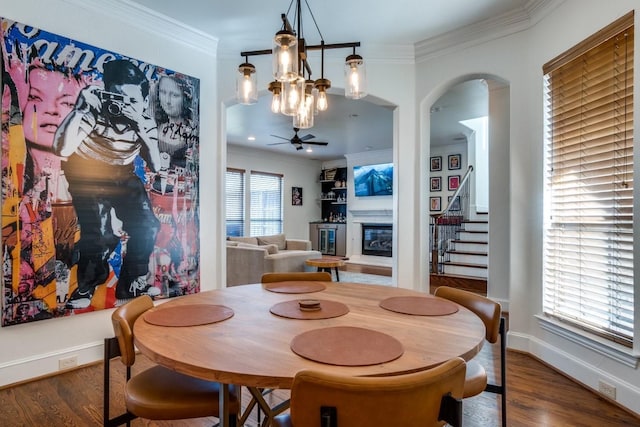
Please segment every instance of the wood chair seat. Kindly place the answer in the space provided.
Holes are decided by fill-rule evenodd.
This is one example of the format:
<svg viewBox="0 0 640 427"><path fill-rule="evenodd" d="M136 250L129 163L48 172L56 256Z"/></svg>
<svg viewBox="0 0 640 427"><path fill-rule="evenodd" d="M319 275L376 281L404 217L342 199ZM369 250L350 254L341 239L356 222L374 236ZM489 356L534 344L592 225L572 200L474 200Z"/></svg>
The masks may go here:
<svg viewBox="0 0 640 427"><path fill-rule="evenodd" d="M219 384L188 376L168 369L161 366L154 366L132 377L126 384L125 401L127 410L139 417L147 419L175 420L219 415ZM240 412L240 404L234 387L230 385L230 413L236 414Z"/></svg>
<svg viewBox="0 0 640 427"><path fill-rule="evenodd" d="M486 331L486 339L489 343L493 344L500 340L500 384L488 384L486 369L475 360L467 362L467 370L465 378L464 393L464 398L475 396L485 391L501 395L501 419L503 427L507 426L506 375L506 337L505 320L502 316L500 304L480 295L468 291L444 286L440 286L435 291L433 295L453 301L465 307L473 312L483 321Z"/></svg>
<svg viewBox="0 0 640 427"><path fill-rule="evenodd" d="M133 331L134 324L139 317L154 306L152 299L147 295L143 295L117 308L112 314L112 320L115 336L104 340L104 376L103 391L104 395L103 420L104 426L118 426L125 423L129 426L131 420L139 417L151 420L176 420L212 416L220 418L219 397L220 387L218 383L188 376L158 365L132 375L132 368L136 359ZM112 418L110 416L111 360L117 357L125 366L126 381L124 391L126 412ZM235 427L240 411L240 404L237 388L229 386L229 424Z"/></svg>
<svg viewBox="0 0 640 427"><path fill-rule="evenodd" d="M466 398L475 396L485 391L487 384L487 374L485 368L474 360L467 362L467 369L465 377L464 393L462 397Z"/></svg>

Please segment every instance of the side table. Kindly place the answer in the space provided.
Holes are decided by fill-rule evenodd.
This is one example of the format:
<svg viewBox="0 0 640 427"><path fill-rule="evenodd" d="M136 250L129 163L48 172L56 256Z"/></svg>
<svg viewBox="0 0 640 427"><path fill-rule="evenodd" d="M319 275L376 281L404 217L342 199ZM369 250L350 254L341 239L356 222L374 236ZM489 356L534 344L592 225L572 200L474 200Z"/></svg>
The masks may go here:
<svg viewBox="0 0 640 427"><path fill-rule="evenodd" d="M317 269L317 271L325 271L331 273L332 267L335 271L336 275L336 281L339 282L339 272L338 268L345 265L345 260L336 258L321 258L317 259L309 259L305 261L306 265L311 266L315 266Z"/></svg>

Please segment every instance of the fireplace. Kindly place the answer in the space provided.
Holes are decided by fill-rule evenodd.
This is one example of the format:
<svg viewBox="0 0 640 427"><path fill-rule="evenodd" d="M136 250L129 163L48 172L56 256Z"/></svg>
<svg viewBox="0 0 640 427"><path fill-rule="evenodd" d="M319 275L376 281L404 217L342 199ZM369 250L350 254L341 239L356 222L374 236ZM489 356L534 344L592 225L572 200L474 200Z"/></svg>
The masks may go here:
<svg viewBox="0 0 640 427"><path fill-rule="evenodd" d="M362 223L362 254L365 255L381 256L386 257L392 257L392 234L393 236L392 224L380 224L378 223L372 224Z"/></svg>

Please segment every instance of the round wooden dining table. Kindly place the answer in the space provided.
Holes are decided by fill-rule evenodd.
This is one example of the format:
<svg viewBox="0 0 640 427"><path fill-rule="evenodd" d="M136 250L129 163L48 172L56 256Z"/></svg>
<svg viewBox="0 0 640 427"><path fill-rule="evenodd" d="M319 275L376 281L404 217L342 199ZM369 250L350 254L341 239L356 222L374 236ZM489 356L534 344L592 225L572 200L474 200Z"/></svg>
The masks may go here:
<svg viewBox="0 0 640 427"><path fill-rule="evenodd" d="M144 314L134 325L135 344L142 353L156 363L185 374L218 382L224 385L221 395L221 412L227 413L226 402L229 384L246 386L261 406L266 405L257 391L263 389L290 388L296 373L304 369L310 369L348 376L383 376L403 374L428 369L457 356L469 360L480 351L485 337L484 325L478 317L463 307L455 304L455 312L435 315L413 314L381 307L381 302L402 297L440 299L421 292L396 287L340 282L282 282L284 291L273 284L256 284L237 286L179 297L155 307L145 314L161 318L161 310L181 310L179 326L168 326L147 321ZM401 347L401 354L392 360L361 366L350 366L314 361L291 350L294 340L307 334L339 327L359 328L393 338ZM306 299L313 299L335 305L346 305L347 312L328 318L294 318L272 313L277 307ZM190 306L202 309L204 305L225 309L228 317L223 320L188 327ZM286 288L299 284L296 293L289 293ZM278 413L263 406L269 417ZM311 292L304 292L306 285L315 284ZM221 426L226 425L227 417L220 415Z"/></svg>

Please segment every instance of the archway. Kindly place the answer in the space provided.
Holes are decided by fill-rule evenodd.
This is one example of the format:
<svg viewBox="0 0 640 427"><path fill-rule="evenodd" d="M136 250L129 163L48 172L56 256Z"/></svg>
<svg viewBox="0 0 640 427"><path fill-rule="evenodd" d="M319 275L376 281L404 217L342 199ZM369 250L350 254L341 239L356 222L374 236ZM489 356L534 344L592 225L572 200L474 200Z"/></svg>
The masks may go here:
<svg viewBox="0 0 640 427"><path fill-rule="evenodd" d="M508 304L509 286L508 282L510 261L509 236L510 213L508 208L511 196L509 189L510 149L510 89L507 81L497 76L481 74L460 76L443 83L433 90L420 104L421 147L423 152L428 153L423 160L424 164L421 170L421 185L426 187L421 193L424 199L420 201L423 210L429 212L430 172L431 142L432 110L440 98L457 86L466 82L480 79L486 82L489 123L487 159L488 212L488 250L487 295ZM422 227L427 237L430 229L428 215L424 215ZM427 259L430 249L426 241L422 247L425 256L420 259ZM429 280L428 265L422 269L425 280Z"/></svg>

